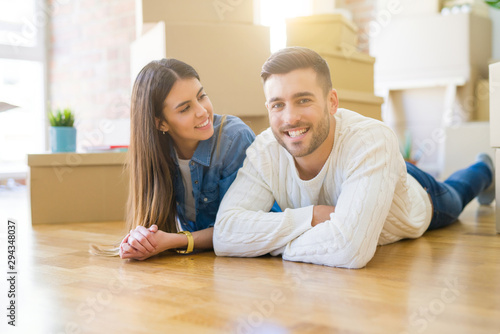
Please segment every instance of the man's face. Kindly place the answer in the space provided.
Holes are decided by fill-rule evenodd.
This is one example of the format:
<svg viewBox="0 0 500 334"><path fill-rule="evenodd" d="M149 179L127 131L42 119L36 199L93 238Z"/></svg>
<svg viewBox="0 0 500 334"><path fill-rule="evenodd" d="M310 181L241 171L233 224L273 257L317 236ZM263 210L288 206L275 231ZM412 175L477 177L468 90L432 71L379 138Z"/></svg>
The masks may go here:
<svg viewBox="0 0 500 334"><path fill-rule="evenodd" d="M298 69L285 74L272 74L264 84L264 91L266 98L266 104L269 114L270 126L277 141L295 158L304 157L316 151L324 143L330 132L330 116L336 112L338 102L335 90L331 90L326 96L323 88L319 85L316 74L313 69Z"/></svg>

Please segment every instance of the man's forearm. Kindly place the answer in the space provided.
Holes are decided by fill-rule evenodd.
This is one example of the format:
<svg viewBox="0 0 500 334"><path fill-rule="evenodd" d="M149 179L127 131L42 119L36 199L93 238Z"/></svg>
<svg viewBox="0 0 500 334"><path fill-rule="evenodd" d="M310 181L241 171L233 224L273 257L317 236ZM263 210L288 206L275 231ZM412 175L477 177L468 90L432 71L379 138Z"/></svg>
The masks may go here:
<svg viewBox="0 0 500 334"><path fill-rule="evenodd" d="M278 213L272 212L254 211L238 209L226 210L219 212L214 231L214 249L217 255L230 256L252 257L267 254L285 246L292 240L308 230L312 228L311 224L313 205L308 207L297 209L288 209L283 212Z"/></svg>

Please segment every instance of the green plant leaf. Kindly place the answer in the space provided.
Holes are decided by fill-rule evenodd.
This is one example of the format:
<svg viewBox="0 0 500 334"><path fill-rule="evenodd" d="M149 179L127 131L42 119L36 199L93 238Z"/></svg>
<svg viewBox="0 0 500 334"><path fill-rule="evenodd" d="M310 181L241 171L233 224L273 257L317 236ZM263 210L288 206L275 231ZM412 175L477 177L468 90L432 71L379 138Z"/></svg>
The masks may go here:
<svg viewBox="0 0 500 334"><path fill-rule="evenodd" d="M494 8L499 9L500 9L500 0L485 0L485 3Z"/></svg>
<svg viewBox="0 0 500 334"><path fill-rule="evenodd" d="M407 130L405 133L405 137L404 142L400 147L401 153L404 159L408 161L409 160L411 160L412 156L412 140L410 131Z"/></svg>
<svg viewBox="0 0 500 334"><path fill-rule="evenodd" d="M70 108L66 108L64 109L57 109L54 111L49 111L48 114L49 121L51 125L52 126L56 126L73 127L75 118L74 114Z"/></svg>

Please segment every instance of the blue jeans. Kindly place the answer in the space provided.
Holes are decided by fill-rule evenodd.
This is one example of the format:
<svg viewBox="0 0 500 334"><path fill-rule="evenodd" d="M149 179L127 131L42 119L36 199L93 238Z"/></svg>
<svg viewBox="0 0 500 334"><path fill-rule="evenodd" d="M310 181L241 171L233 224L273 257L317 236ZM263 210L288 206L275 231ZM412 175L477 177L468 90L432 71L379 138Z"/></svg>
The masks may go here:
<svg viewBox="0 0 500 334"><path fill-rule="evenodd" d="M431 197L433 208L433 216L428 230L438 229L447 226L456 221L466 205L491 184L492 180L492 175L490 170L486 164L482 162L478 162L467 168L458 171L452 174L448 179L443 182L436 181L434 177L416 167L414 164L406 163L408 173L418 181Z"/></svg>

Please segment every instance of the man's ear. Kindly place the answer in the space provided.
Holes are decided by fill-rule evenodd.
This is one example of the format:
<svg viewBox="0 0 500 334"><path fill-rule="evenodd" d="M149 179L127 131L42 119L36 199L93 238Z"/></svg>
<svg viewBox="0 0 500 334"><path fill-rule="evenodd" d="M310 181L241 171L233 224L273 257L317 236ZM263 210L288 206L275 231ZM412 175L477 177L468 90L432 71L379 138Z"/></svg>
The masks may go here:
<svg viewBox="0 0 500 334"><path fill-rule="evenodd" d="M339 104L338 95L337 97L337 92L335 89L331 89L329 93L328 94L328 101L329 111L331 115L334 115L337 111Z"/></svg>
<svg viewBox="0 0 500 334"><path fill-rule="evenodd" d="M156 128L160 131L162 131L167 132L169 129L168 124L164 121L160 120L159 118L155 117L155 122Z"/></svg>

